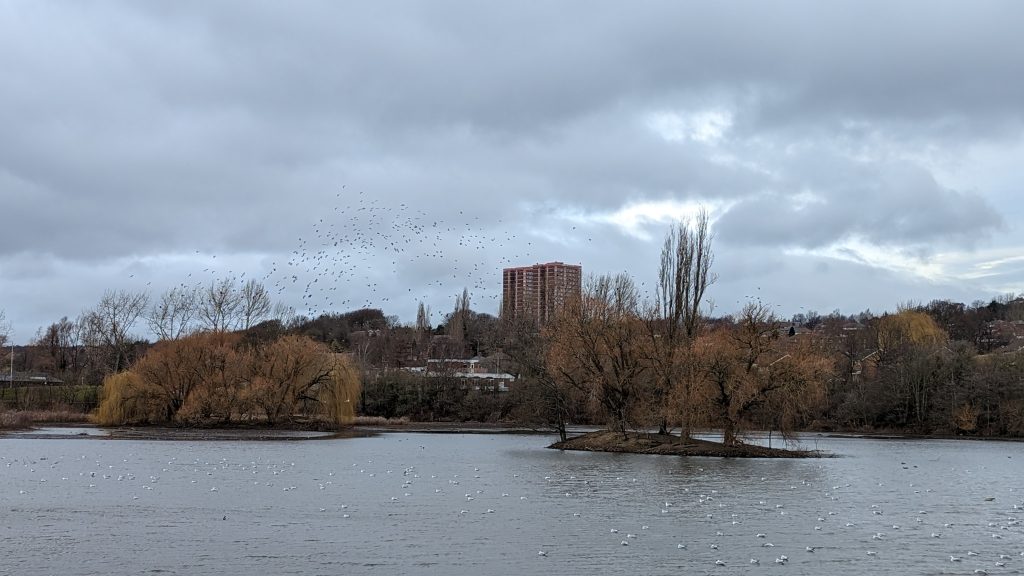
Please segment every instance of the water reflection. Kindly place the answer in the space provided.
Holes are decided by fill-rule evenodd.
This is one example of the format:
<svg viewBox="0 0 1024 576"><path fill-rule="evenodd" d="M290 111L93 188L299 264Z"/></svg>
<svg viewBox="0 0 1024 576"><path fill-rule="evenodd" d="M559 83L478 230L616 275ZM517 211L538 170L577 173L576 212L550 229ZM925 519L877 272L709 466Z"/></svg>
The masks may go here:
<svg viewBox="0 0 1024 576"><path fill-rule="evenodd" d="M751 460L557 452L542 448L552 439L537 436L389 434L373 438L295 442L163 442L0 438L0 466L5 482L0 494L0 557L11 574L133 574L157 570L172 574L449 574L760 573L771 570L813 574L1020 572L1024 564L1021 527L1016 518L1024 502L1019 492L1024 445L998 442L907 441L816 438L819 446L844 458L805 460Z"/></svg>

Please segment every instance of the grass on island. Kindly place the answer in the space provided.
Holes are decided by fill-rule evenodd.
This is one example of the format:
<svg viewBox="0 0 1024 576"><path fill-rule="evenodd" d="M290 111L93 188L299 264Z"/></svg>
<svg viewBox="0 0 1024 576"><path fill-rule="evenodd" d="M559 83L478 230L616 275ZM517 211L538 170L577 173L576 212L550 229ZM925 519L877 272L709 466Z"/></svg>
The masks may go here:
<svg viewBox="0 0 1024 576"><path fill-rule="evenodd" d="M820 452L808 450L795 450L775 448L746 444L730 446L717 442L695 439L684 440L677 435L639 432L629 432L625 439L620 432L608 430L600 430L552 444L550 448L566 450L693 456L768 458L810 458L823 456Z"/></svg>

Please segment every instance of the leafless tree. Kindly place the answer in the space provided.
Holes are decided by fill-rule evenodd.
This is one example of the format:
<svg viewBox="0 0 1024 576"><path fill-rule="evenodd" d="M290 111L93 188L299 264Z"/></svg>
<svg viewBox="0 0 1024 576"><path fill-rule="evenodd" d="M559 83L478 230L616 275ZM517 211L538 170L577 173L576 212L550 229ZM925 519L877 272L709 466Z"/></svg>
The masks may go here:
<svg viewBox="0 0 1024 576"><path fill-rule="evenodd" d="M52 324L43 331L37 343L45 347L49 352L54 362L54 367L63 375L77 373L80 367L79 362L81 351L81 342L82 332L80 323L71 321L66 316Z"/></svg>
<svg viewBox="0 0 1024 576"><path fill-rule="evenodd" d="M710 271L713 262L712 239L707 211L702 210L693 221L682 221L673 226L666 235L661 254L654 309L647 313L647 332L651 362L654 373L653 399L654 409L661 410L659 429L660 433L667 433L670 412L681 413L683 439L689 438L691 426L689 415L693 384L693 370L687 370L686 364L693 359L692 344L701 328L705 291L718 278Z"/></svg>
<svg viewBox="0 0 1024 576"><path fill-rule="evenodd" d="M470 299L468 289L464 288L461 294L456 296L456 301L454 310L448 319L447 332L451 339L458 342L464 342L468 326L468 317L470 313Z"/></svg>
<svg viewBox="0 0 1024 576"><path fill-rule="evenodd" d="M204 329L215 332L226 332L235 328L236 316L241 305L241 300L235 287L233 278L227 278L212 283L201 294L198 307L198 319Z"/></svg>
<svg viewBox="0 0 1024 576"><path fill-rule="evenodd" d="M197 316L199 323L204 330L215 332L225 332L239 329L246 330L272 317L272 315L293 316L287 308L275 308L265 287L253 278L237 286L235 278L226 278L212 283L198 295Z"/></svg>
<svg viewBox="0 0 1024 576"><path fill-rule="evenodd" d="M5 346L11 330L10 323L6 320L6 316L4 310L0 308L0 348Z"/></svg>
<svg viewBox="0 0 1024 576"><path fill-rule="evenodd" d="M428 332L431 330L430 315L430 307L425 305L422 301L418 303L416 326L417 330L424 332Z"/></svg>
<svg viewBox="0 0 1024 576"><path fill-rule="evenodd" d="M272 304L269 293L263 284L254 279L250 279L241 286L238 295L239 300L238 317L240 328L247 329L267 319L272 311Z"/></svg>
<svg viewBox="0 0 1024 576"><path fill-rule="evenodd" d="M283 302L278 302L274 303L270 314L271 320L277 320L285 328L291 330L301 325L305 318L296 314L294 307L289 306Z"/></svg>
<svg viewBox="0 0 1024 576"><path fill-rule="evenodd" d="M415 332L416 353L418 357L424 358L429 354L429 350L431 339L431 331L432 329L430 315L430 307L425 305L421 300L418 305Z"/></svg>
<svg viewBox="0 0 1024 576"><path fill-rule="evenodd" d="M717 280L717 276L711 272L713 257L711 246L713 237L710 231L708 213L702 209L693 222L678 222L666 236L661 255L657 300L661 315L666 321L666 337L678 341L678 334L690 340L695 337L702 321L701 308L707 288Z"/></svg>
<svg viewBox="0 0 1024 576"><path fill-rule="evenodd" d="M193 328L193 321L196 315L199 302L198 290L194 288L174 287L164 292L149 310L146 319L149 326L159 340L176 340L190 333Z"/></svg>
<svg viewBox="0 0 1024 576"><path fill-rule="evenodd" d="M148 295L143 292L132 292L124 290L107 290L97 305L83 314L83 318L89 341L106 349L109 353L111 360L110 368L112 372L119 372L127 367L133 339L131 332L140 316L145 312L148 302Z"/></svg>

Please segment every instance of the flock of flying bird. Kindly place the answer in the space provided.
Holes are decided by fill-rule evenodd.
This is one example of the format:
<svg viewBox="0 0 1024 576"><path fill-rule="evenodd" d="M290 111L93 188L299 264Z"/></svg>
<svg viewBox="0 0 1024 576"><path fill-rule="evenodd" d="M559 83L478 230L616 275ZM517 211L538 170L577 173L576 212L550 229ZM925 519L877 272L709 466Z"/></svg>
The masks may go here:
<svg viewBox="0 0 1024 576"><path fill-rule="evenodd" d="M467 288L473 301L496 312L501 296L501 269L505 267L534 264L534 241L521 232L509 230L503 219L488 223L455 207L441 206L429 212L402 202L395 204L372 198L364 193L350 194L343 190L334 196L334 204L321 207L306 233L299 236L296 245L286 256L263 264L264 270L249 275L261 281L275 298L309 317L371 307L387 310L391 306L411 311L421 302L428 304L442 296L447 307L450 298ZM179 285L182 289L202 288L223 278L245 280L245 272L238 274L233 266L209 251L195 250L194 257L205 262L201 273L193 270Z"/></svg>
<svg viewBox="0 0 1024 576"><path fill-rule="evenodd" d="M453 295L465 288L474 296L496 302L500 297L500 266L509 266L516 259L532 257L532 252L524 250L511 256L506 254L518 240L518 234L487 229L478 216L468 217L463 210L452 209L448 219L400 203L393 205L359 192L349 204L339 192L336 205L313 224L310 235L298 238L298 245L283 266L273 263L267 278L276 294L283 294L290 286L302 286L301 309L313 318L324 312L366 307L386 307L401 295L409 300L401 304L409 308L429 299L435 292L448 288ZM411 282L416 278L415 285L399 285Z"/></svg>

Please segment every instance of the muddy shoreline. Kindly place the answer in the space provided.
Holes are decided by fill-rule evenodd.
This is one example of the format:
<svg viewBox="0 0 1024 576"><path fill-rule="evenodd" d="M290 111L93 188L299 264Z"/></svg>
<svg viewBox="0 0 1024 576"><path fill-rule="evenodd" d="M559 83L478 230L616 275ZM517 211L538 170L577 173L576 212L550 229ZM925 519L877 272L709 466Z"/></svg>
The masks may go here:
<svg viewBox="0 0 1024 576"><path fill-rule="evenodd" d="M815 450L771 448L750 444L742 444L730 446L718 442L696 439L685 440L675 435L651 433L629 433L624 437L619 431L599 430L552 444L549 448L562 450L688 456L738 458L817 458L829 455Z"/></svg>
<svg viewBox="0 0 1024 576"><path fill-rule="evenodd" d="M475 434L551 435L552 432L499 424L483 423L408 423L389 425L357 425L338 431L312 429L300 427L287 427L277 428L250 426L199 428L157 426L103 427L88 423L37 423L28 428L0 430L0 438L43 439L77 439L172 441L300 441L368 437L389 433Z"/></svg>
<svg viewBox="0 0 1024 576"><path fill-rule="evenodd" d="M391 433L452 434L504 434L552 436L555 431L525 427L506 423L457 422L407 422L392 424L358 424L340 431L322 430L300 426L278 428L249 425L203 428L157 426L102 427L86 422L37 422L25 428L0 429L0 438L68 439L73 438L187 441L291 441L366 437ZM725 449L720 443L696 440L685 446L678 446L678 437L672 435L654 441L655 433L630 432L631 436L648 438L645 442L623 444L614 438L597 441L592 435L600 431L594 427L573 427L569 429L570 438L564 443L556 442L551 448L571 450L690 455L699 455L702 450L708 455L744 457L735 450ZM1022 438L908 434L887 432L843 431L804 432L801 439L824 438L861 438L879 440L949 440L1022 442ZM786 452L814 452L803 450L770 449L754 445L743 445L743 449L751 453L750 457L787 457ZM776 456L765 456L757 453L761 450L779 450ZM753 433L752 438L765 438L769 433Z"/></svg>

